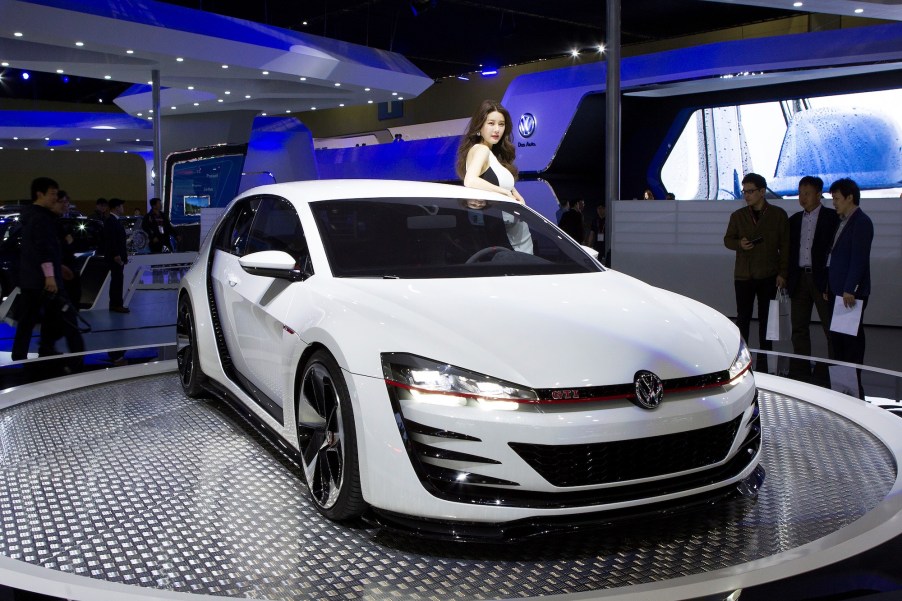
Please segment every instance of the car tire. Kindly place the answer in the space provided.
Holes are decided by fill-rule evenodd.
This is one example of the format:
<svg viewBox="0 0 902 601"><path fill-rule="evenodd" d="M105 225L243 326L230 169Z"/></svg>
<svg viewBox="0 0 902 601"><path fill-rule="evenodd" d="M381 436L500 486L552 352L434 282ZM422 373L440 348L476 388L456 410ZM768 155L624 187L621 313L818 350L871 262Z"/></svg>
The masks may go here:
<svg viewBox="0 0 902 601"><path fill-rule="evenodd" d="M195 398L203 393L203 382L205 378L200 368L197 345L197 337L191 301L187 295L183 295L179 301L176 329L177 335L177 343L176 356L178 369L182 386L187 396Z"/></svg>
<svg viewBox="0 0 902 601"><path fill-rule="evenodd" d="M367 507L361 492L355 422L349 394L341 371L335 359L325 350L317 350L304 365L298 392L296 424L303 471L312 500L319 512L331 520L344 521L360 516Z"/></svg>

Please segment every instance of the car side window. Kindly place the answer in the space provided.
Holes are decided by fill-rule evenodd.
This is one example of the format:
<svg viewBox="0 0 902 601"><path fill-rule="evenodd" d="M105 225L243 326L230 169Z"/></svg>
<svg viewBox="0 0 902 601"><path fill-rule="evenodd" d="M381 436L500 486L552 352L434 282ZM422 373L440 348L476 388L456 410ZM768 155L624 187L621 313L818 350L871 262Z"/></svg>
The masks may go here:
<svg viewBox="0 0 902 601"><path fill-rule="evenodd" d="M309 252L306 240L298 214L291 203L284 199L276 197L263 197L249 233L246 253L274 250L287 252L294 258L298 268L305 268L309 266ZM307 268L308 276L312 273Z"/></svg>
<svg viewBox="0 0 902 601"><path fill-rule="evenodd" d="M246 249L250 228L260 203L260 198L250 198L238 202L229 212L221 223L213 242L214 248L234 255L241 256L248 253Z"/></svg>

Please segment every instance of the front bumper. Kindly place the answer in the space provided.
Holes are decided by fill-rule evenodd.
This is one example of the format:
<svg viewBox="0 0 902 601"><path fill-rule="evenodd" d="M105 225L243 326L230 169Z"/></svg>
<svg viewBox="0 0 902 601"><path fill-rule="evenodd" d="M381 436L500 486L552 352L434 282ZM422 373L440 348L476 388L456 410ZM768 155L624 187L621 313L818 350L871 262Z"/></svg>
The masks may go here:
<svg viewBox="0 0 902 601"><path fill-rule="evenodd" d="M384 515L403 515L442 521L488 523L641 509L642 505L676 503L680 499L721 493L752 474L760 458L761 432L753 377L750 373L729 385L692 394L674 394L652 413L621 401L555 407L539 412L483 411L471 408L409 404L388 393L383 380L348 374L359 411L361 478L365 499ZM714 437L716 444L706 445L707 437ZM613 470L604 468L613 461L617 464Z"/></svg>

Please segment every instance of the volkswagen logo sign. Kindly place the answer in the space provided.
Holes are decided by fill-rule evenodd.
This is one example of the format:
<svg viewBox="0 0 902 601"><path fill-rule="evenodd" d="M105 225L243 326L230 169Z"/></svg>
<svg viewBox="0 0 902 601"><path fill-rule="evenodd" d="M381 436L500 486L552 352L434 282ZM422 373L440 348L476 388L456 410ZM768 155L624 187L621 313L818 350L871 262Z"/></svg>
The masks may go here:
<svg viewBox="0 0 902 601"><path fill-rule="evenodd" d="M645 409L654 409L661 403L663 396L663 382L658 376L651 372L642 370L636 373L635 378L635 391L636 401L639 406Z"/></svg>
<svg viewBox="0 0 902 601"><path fill-rule="evenodd" d="M535 133L536 125L536 118L530 113L525 113L520 116L518 127L518 131L523 138L529 138Z"/></svg>

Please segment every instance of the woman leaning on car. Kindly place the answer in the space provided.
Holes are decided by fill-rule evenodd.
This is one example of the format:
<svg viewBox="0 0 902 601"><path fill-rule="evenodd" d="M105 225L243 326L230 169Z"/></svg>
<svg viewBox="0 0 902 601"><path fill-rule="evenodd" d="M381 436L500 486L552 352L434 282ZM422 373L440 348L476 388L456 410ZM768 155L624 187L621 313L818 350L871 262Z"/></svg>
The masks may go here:
<svg viewBox="0 0 902 601"><path fill-rule="evenodd" d="M461 140L457 155L456 170L465 187L500 193L524 204L524 199L514 187L518 170L514 165L515 151L512 139L511 120L509 112L499 103L493 100L484 100L473 115ZM527 223L506 214L505 225L510 243L514 250L522 252L532 253L532 240Z"/></svg>

